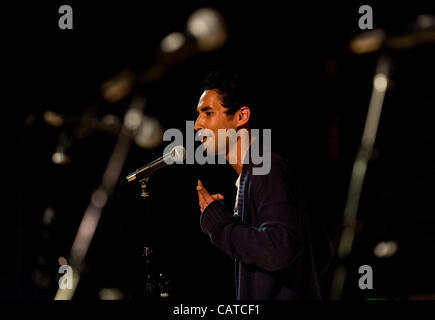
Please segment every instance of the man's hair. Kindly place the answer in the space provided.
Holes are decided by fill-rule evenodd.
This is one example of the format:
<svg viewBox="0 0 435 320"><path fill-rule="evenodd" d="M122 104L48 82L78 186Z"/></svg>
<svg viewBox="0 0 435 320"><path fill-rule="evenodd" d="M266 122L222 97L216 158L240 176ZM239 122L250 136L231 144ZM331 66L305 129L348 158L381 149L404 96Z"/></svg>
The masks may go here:
<svg viewBox="0 0 435 320"><path fill-rule="evenodd" d="M213 71L207 75L202 84L203 90L216 90L222 97L224 107L228 109L226 113L231 115L244 106L248 106L251 110L255 109L256 101L254 95L256 91L254 78L243 73L227 71Z"/></svg>

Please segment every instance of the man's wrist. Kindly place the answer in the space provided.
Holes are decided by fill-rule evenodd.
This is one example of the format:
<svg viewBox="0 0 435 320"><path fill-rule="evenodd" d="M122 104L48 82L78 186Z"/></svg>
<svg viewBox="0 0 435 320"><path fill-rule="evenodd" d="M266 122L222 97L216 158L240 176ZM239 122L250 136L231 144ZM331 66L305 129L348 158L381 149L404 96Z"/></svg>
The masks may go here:
<svg viewBox="0 0 435 320"><path fill-rule="evenodd" d="M211 233L216 225L223 220L229 218L230 216L223 202L219 200L216 200L207 205L207 206L204 210L201 215L200 222L202 231L207 234Z"/></svg>

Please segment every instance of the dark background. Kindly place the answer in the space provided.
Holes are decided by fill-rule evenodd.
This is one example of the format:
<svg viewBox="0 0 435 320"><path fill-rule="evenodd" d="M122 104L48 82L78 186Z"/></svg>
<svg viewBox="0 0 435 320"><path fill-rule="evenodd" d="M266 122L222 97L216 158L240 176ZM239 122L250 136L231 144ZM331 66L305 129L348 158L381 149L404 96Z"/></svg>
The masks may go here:
<svg viewBox="0 0 435 320"><path fill-rule="evenodd" d="M92 191L97 187L116 140L110 135L94 132L82 139L73 138L74 126L57 128L48 126L41 120L45 110L56 111L72 119L80 119L88 107L100 99L100 85L123 69L144 70L155 63L152 54L163 37L171 32L184 30L187 17L199 7L212 6L223 14L229 29L229 39L223 49L199 55L173 68L160 81L140 90L148 98L145 113L159 119L164 128L184 128L186 120L194 120L197 101L202 92L200 82L209 71L221 68L241 70L255 74L261 83L263 103L256 113L266 128L272 128L273 150L288 158L297 171L315 222L326 227L333 244L337 244L352 164L360 141L370 96L377 53L360 56L352 55L348 49L349 40L358 33L359 5L371 4L374 14L374 27L396 32L422 14L434 14L434 9L415 1L404 4L353 1L333 4L279 2L181 1L64 2L56 1L40 3L3 1L1 5L2 99L4 178L0 299L52 300L57 288L58 256L67 257ZM386 98L373 158L369 165L360 205L358 230L352 255L347 263L349 274L344 293L344 299L377 298L400 298L435 293L434 262L434 133L434 45L425 45L408 51L391 53L393 63L392 84ZM233 298L233 262L214 247L200 229L198 200L195 188L198 179L202 179L209 191L223 193L229 208L234 205L236 173L230 167L185 165L164 168L150 178L149 211L139 197L139 187L135 185L117 189L104 211L88 254L86 268L74 299L97 299L100 288L118 288L127 296L139 297L144 270L141 264L141 250L147 238L154 249L153 261L156 273L165 272L171 280L170 297L195 301ZM149 151L133 145L123 170L122 176L160 156L165 143ZM374 245L383 240L398 240L399 252L391 258L378 259L373 254ZM367 293L358 288L358 266L370 264L374 271L374 289ZM50 160L62 137L69 139L68 153L73 161L67 165L56 165ZM74 15L74 30L60 30L58 8L63 4L72 5ZM97 115L114 114L122 117L129 103L128 97L117 104L101 104ZM325 299L329 297L330 283L336 262L334 259L322 288ZM42 219L47 207L55 211L54 223L46 227Z"/></svg>

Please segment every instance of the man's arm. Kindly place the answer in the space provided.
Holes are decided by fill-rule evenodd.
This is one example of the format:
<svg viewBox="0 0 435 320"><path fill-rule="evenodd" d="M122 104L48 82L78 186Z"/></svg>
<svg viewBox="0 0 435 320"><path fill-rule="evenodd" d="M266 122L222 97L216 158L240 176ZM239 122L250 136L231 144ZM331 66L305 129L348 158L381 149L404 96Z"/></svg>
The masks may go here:
<svg viewBox="0 0 435 320"><path fill-rule="evenodd" d="M268 271L277 271L288 267L302 253L303 247L302 233L298 216L295 197L288 183L286 164L282 161L273 161L272 169L267 176L252 176L252 195L254 199L260 224L256 226L251 226L234 218L221 201L210 199L201 216L201 226L203 231L210 236L212 243L232 257L238 259L247 264L252 264ZM200 197L204 200L208 193L202 185L198 190Z"/></svg>

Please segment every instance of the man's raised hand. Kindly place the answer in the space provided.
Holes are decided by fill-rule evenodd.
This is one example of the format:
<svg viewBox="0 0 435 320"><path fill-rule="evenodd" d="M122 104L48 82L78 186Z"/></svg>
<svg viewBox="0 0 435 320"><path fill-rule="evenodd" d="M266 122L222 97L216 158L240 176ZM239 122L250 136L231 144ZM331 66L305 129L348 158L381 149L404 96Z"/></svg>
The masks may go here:
<svg viewBox="0 0 435 320"><path fill-rule="evenodd" d="M210 195L206 188L202 184L201 180L198 180L198 184L196 188L198 192L199 201L199 205L202 213L208 205L213 202L217 200L224 200L224 196L221 194L216 194Z"/></svg>

